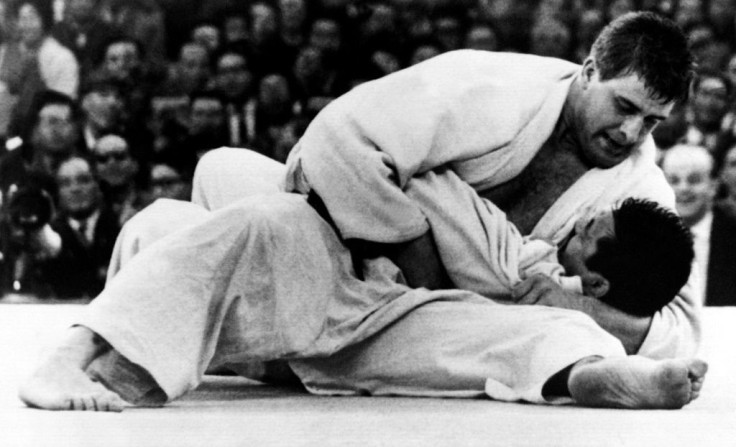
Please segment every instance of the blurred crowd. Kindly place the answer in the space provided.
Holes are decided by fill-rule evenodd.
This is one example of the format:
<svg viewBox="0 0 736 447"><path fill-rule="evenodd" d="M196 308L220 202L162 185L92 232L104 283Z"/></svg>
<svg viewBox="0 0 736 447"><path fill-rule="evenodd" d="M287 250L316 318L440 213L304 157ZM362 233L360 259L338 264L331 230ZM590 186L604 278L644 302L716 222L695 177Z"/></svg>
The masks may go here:
<svg viewBox="0 0 736 447"><path fill-rule="evenodd" d="M687 103L678 104L672 116L654 134L668 178L678 192L678 210L695 226L704 216L725 215L727 241L718 244L732 248L725 261L708 262L710 237L695 243L705 258L703 275L718 268L731 278L729 293L736 296L736 104L733 94L736 77L736 0L138 0L0 0L0 294L27 294L44 298L93 298L103 287L109 258L118 232L124 223L156 198L189 199L194 166L206 151L223 146L250 148L282 162L314 116L333 99L362 83L421 62L443 52L466 48L484 51L524 52L582 62L600 28L628 10L653 10L675 19L687 32L698 60L699 73ZM675 152L684 152L688 169L704 163L699 184L675 168ZM682 146L702 148L704 153L682 150Z"/></svg>

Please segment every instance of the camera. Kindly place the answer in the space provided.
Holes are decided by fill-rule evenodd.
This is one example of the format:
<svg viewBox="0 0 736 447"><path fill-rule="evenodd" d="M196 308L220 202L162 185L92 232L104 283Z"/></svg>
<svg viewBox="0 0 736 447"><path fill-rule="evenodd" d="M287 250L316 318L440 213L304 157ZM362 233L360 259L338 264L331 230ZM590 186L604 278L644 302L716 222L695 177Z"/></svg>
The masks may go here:
<svg viewBox="0 0 736 447"><path fill-rule="evenodd" d="M10 225L15 230L22 230L26 234L39 230L51 221L53 216L54 210L53 201L49 193L40 187L28 186L24 186L9 193L8 201L5 207L5 214Z"/></svg>

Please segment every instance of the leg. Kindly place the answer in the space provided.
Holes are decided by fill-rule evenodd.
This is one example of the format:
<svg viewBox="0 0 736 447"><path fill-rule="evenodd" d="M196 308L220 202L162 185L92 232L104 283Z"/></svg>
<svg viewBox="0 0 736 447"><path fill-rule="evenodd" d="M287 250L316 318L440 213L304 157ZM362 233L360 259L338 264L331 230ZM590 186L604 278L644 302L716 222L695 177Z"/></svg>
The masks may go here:
<svg viewBox="0 0 736 447"><path fill-rule="evenodd" d="M175 399L198 385L207 367L309 354L322 355L334 351L342 340L328 337L354 333L350 327L362 323L362 313L371 311L382 304L363 291L364 283L349 276L352 265L350 255L332 230L299 195L281 193L276 195L247 201L218 211L203 221L169 235L140 251L109 281L103 293L88 306L86 317L77 323L89 328L113 346L117 354L147 372L169 400ZM49 394L60 381L47 377L46 384L33 382L41 393ZM99 379L113 390L127 389L112 379ZM324 330L325 320L338 325L338 332ZM45 401L37 398L27 401L40 406Z"/></svg>
<svg viewBox="0 0 736 447"><path fill-rule="evenodd" d="M624 408L678 408L697 398L706 372L706 363L695 359L652 360L637 356L626 357L620 342L597 326L590 318L578 312L534 306L502 306L482 301L436 302L426 304L366 341L346 349L329 358L292 361L291 365L310 391L320 394L412 395L462 397L487 395L497 400L548 403L555 401L552 397L566 397L581 406Z"/></svg>
<svg viewBox="0 0 736 447"><path fill-rule="evenodd" d="M44 359L29 379L19 389L19 398L30 407L54 410L110 411L122 411L124 403L120 396L107 389L99 383L94 381L84 372L93 360L110 349L109 345L92 331L82 326L76 326L69 329L66 336L54 351Z"/></svg>

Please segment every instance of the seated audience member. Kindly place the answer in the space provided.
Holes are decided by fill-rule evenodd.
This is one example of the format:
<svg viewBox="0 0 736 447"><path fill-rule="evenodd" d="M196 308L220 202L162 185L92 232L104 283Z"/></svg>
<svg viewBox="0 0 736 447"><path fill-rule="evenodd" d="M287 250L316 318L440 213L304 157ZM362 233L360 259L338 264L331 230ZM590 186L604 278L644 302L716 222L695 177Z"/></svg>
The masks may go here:
<svg viewBox="0 0 736 447"><path fill-rule="evenodd" d="M235 147L245 147L249 137L245 122L246 111L245 106L253 94L254 78L248 64L248 60L244 54L232 48L226 48L217 56L212 86L215 91L219 93L225 102L228 142L228 146Z"/></svg>
<svg viewBox="0 0 736 447"><path fill-rule="evenodd" d="M559 284L563 289L600 300L631 315L651 316L669 302L688 280L693 259L692 237L676 214L650 200L630 198L611 208L592 213L584 213L575 223L570 235L558 246L537 238L523 237L515 225L508 221L505 213L490 201L482 198L451 170L425 173L411 180L406 189L407 196L418 205L426 217L436 242L441 261L446 266L450 282L457 288L472 291L495 300L525 302L525 295L533 301L549 281ZM471 264L468 259L483 260Z"/></svg>
<svg viewBox="0 0 736 447"><path fill-rule="evenodd" d="M155 158L185 160L187 164L195 164L198 159L209 150L228 145L229 141L227 133L226 112L224 101L220 94L214 91L199 91L194 93L189 97L186 109L186 116L181 120L174 117L162 117L165 121L161 123L162 128L160 133L161 143L157 149Z"/></svg>
<svg viewBox="0 0 736 447"><path fill-rule="evenodd" d="M214 24L208 21L201 21L192 28L190 35L191 41L197 43L204 45L213 56L219 50L221 45L221 34L219 28Z"/></svg>
<svg viewBox="0 0 736 447"><path fill-rule="evenodd" d="M11 3L11 15L16 24L17 39L7 45L3 61L3 76L10 93L18 96L9 125L8 135L17 135L31 110L34 94L45 89L54 90L75 98L79 84L79 70L78 63L73 53L49 34L50 28L53 24L53 19L50 2L35 0L25 0Z"/></svg>
<svg viewBox="0 0 736 447"><path fill-rule="evenodd" d="M150 166L150 174L149 178L150 192L150 201L152 202L160 198L165 198L177 200L189 201L191 196L193 172L193 165L188 166L183 163L169 160L154 160Z"/></svg>
<svg viewBox="0 0 736 447"><path fill-rule="evenodd" d="M498 51L501 47L498 34L496 30L491 23L479 22L474 22L469 27L464 38L464 48L487 51Z"/></svg>
<svg viewBox="0 0 736 447"><path fill-rule="evenodd" d="M203 44L195 42L187 42L180 47L178 58L175 62L170 65L165 79L162 84L156 90L158 96L170 96L189 95L196 91L204 89L207 85L210 79L210 52Z"/></svg>
<svg viewBox="0 0 736 447"><path fill-rule="evenodd" d="M146 66L159 70L166 58L166 40L163 11L156 0L106 0L103 13L108 21L120 30L130 39L141 43L141 57Z"/></svg>
<svg viewBox="0 0 736 447"><path fill-rule="evenodd" d="M343 92L340 80L340 74L327 61L324 50L312 45L308 45L299 49L292 71L292 78L293 82L292 91L299 108L300 113L307 118L313 118L323 108Z"/></svg>
<svg viewBox="0 0 736 447"><path fill-rule="evenodd" d="M45 298L53 295L51 287L44 279L40 266L43 259L57 254L60 247L60 238L49 226L54 211L53 200L45 189L32 185L19 188L11 188L5 196L0 213L0 297L11 293L34 297Z"/></svg>
<svg viewBox="0 0 736 447"><path fill-rule="evenodd" d="M273 73L263 77L259 83L257 95L247 105L246 125L248 129L248 134L253 136L248 143L248 148L253 149L273 158L275 144L280 134L293 119L295 104L291 92L289 83L284 75Z"/></svg>
<svg viewBox="0 0 736 447"><path fill-rule="evenodd" d="M57 254L48 258L42 263L43 279L50 285L56 298L95 298L104 287L109 262L120 227L117 217L104 203L91 160L78 156L74 156L61 163L56 173L59 201L58 211L50 226L60 236L61 246Z"/></svg>
<svg viewBox="0 0 736 447"><path fill-rule="evenodd" d="M687 130L684 143L703 146L713 153L716 147L721 139L730 137L728 124L723 121L729 111L732 97L732 87L729 79L725 74L718 72L705 71L698 74L692 83L692 93L688 101L689 110Z"/></svg>
<svg viewBox="0 0 736 447"><path fill-rule="evenodd" d="M707 149L701 146L677 145L664 153L662 167L666 177L675 192L677 210L693 236L695 256L706 305L719 305L736 304L736 256L736 217L729 215L721 206L713 207L715 184L713 177L713 157Z"/></svg>
<svg viewBox="0 0 736 447"><path fill-rule="evenodd" d="M94 147L99 139L106 134L113 132L124 133L125 119L124 101L121 82L109 76L97 74L90 77L82 86L80 93L82 116L81 130L84 144L88 150Z"/></svg>
<svg viewBox="0 0 736 447"><path fill-rule="evenodd" d="M100 185L105 202L110 207L117 217L120 227L147 204L142 190L140 173L141 167L141 161L134 156L128 142L122 136L114 134L107 134L100 139L92 150L95 169L98 173Z"/></svg>
<svg viewBox="0 0 736 447"><path fill-rule="evenodd" d="M22 144L0 158L0 195L6 195L11 187L20 188L30 183L43 188L49 192L53 191L53 175L60 162L79 151L78 113L75 102L69 97L61 93L49 90L40 92L34 98L33 109L21 135Z"/></svg>
<svg viewBox="0 0 736 447"><path fill-rule="evenodd" d="M61 22L56 23L52 29L51 33L60 43L73 51L80 65L80 77L83 83L85 77L95 68L98 56L103 50L104 46L118 31L114 25L103 20L100 13L101 0L69 0L66 4Z"/></svg>
<svg viewBox="0 0 736 447"><path fill-rule="evenodd" d="M155 72L146 61L144 54L144 47L136 40L123 36L118 36L108 41L98 68L95 72L97 76L110 77L118 81L122 86L122 91L130 126L134 127L138 132L146 128L145 124L150 112L150 101L156 86L162 81L162 74Z"/></svg>

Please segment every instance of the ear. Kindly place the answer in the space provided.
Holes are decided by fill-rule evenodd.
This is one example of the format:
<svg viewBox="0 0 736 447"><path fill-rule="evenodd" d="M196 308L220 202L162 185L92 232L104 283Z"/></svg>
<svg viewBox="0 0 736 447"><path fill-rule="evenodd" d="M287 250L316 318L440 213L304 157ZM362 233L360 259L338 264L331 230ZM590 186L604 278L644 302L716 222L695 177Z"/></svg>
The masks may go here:
<svg viewBox="0 0 736 447"><path fill-rule="evenodd" d="M597 68L596 62L593 58L589 56L583 63L582 70L582 79L584 87L588 85L591 81L596 72Z"/></svg>
<svg viewBox="0 0 736 447"><path fill-rule="evenodd" d="M583 288L583 293L588 296L595 298L600 298L604 296L608 293L610 286L609 281L604 277L598 273L594 272L588 272L581 276Z"/></svg>

